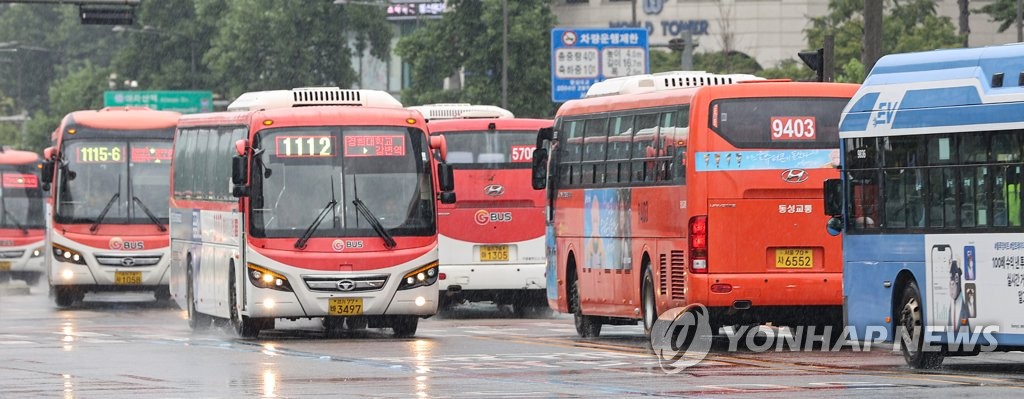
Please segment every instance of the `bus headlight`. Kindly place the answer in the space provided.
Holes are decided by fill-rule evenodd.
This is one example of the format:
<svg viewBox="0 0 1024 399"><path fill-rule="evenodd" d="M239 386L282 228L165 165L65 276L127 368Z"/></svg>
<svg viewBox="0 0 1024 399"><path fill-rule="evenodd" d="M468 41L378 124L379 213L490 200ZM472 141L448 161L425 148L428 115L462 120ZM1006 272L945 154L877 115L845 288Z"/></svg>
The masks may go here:
<svg viewBox="0 0 1024 399"><path fill-rule="evenodd" d="M63 262L82 265L86 265L85 257L78 252L53 243L52 250L56 260Z"/></svg>
<svg viewBox="0 0 1024 399"><path fill-rule="evenodd" d="M434 261L417 269L405 274L401 281L398 289L401 290L410 289L434 284L437 280L438 274L438 261Z"/></svg>
<svg viewBox="0 0 1024 399"><path fill-rule="evenodd" d="M250 263L246 273L251 284L256 287L291 292L292 288L287 278L281 274L270 270Z"/></svg>
<svg viewBox="0 0 1024 399"><path fill-rule="evenodd" d="M41 257L44 253L45 248L46 247L43 246L36 248L31 252L31 256L32 258L36 258Z"/></svg>

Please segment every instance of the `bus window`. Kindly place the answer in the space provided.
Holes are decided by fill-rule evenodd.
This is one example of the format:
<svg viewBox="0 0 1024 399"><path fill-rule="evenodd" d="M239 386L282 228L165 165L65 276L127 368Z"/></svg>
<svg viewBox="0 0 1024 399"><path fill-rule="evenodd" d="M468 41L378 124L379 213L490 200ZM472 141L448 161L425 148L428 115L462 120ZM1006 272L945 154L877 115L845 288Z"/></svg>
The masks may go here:
<svg viewBox="0 0 1024 399"><path fill-rule="evenodd" d="M630 163L629 161L632 143L633 123L634 117L631 115L614 117L611 121L611 128L608 141L607 160L608 158L607 166L608 182L613 183L628 182L630 174Z"/></svg>
<svg viewBox="0 0 1024 399"><path fill-rule="evenodd" d="M876 142L874 138L866 139L850 139L847 143L848 151L846 155L847 159L846 164L852 189L849 193L849 199L850 209L853 216L852 225L856 228L871 228L876 227L876 221L880 222L878 212L878 203L879 197L877 176L878 170Z"/></svg>
<svg viewBox="0 0 1024 399"><path fill-rule="evenodd" d="M601 118L587 120L584 127L583 160L582 184L599 184L604 183L605 173L603 161L605 160L607 140L608 124L608 118Z"/></svg>
<svg viewBox="0 0 1024 399"><path fill-rule="evenodd" d="M569 186L580 183L580 167L579 163L581 159L582 149L582 121L564 121L562 125L560 145L562 152L559 158L559 163L558 167L561 186Z"/></svg>
<svg viewBox="0 0 1024 399"><path fill-rule="evenodd" d="M956 191L955 178L953 174L953 170L945 168L929 169L929 223L929 227L956 227Z"/></svg>
<svg viewBox="0 0 1024 399"><path fill-rule="evenodd" d="M633 137L631 154L632 160L632 181L636 182L653 181L653 176L648 165L651 162L647 160L649 149L653 151L654 142L654 138L657 134L660 115L655 113L637 116L635 125L636 133Z"/></svg>

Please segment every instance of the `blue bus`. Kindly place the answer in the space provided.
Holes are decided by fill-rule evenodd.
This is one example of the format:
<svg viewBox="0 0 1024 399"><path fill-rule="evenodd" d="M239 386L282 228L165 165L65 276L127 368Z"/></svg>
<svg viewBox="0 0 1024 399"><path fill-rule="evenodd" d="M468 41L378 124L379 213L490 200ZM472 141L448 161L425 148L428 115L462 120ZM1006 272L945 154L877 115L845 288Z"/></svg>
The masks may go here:
<svg viewBox="0 0 1024 399"><path fill-rule="evenodd" d="M885 56L880 59L843 112L840 123L841 179L825 182L826 213L832 216L827 227L832 234L843 233L844 301L847 330L854 341L893 341L912 368L936 368L946 356L974 355L985 351L1024 350L1024 230L1020 204L1024 145L1024 44L980 48L941 50Z"/></svg>

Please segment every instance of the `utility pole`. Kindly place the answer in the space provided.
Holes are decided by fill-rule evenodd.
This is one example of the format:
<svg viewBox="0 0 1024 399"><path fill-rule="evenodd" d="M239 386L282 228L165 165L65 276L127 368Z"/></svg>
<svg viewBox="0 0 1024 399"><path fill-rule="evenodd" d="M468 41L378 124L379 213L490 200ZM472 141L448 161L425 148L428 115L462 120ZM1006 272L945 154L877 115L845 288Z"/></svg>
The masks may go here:
<svg viewBox="0 0 1024 399"><path fill-rule="evenodd" d="M883 7L883 0L864 0L864 42L861 61L865 69L865 73L869 73L882 54Z"/></svg>
<svg viewBox="0 0 1024 399"><path fill-rule="evenodd" d="M834 34L830 33L824 36L824 42L822 54L822 77L821 81L826 82L834 82Z"/></svg>
<svg viewBox="0 0 1024 399"><path fill-rule="evenodd" d="M633 27L639 27L637 17L637 0L632 0L631 3L632 4L631 11L632 18L631 19L632 24L630 25Z"/></svg>
<svg viewBox="0 0 1024 399"><path fill-rule="evenodd" d="M1024 15L1024 0L1017 0L1016 11L1016 18L1017 40L1019 42L1024 42L1024 23L1022 23L1022 15Z"/></svg>
<svg viewBox="0 0 1024 399"><path fill-rule="evenodd" d="M502 32L502 69L501 92L501 97L502 108L508 109L508 9L507 0L502 0L503 27Z"/></svg>

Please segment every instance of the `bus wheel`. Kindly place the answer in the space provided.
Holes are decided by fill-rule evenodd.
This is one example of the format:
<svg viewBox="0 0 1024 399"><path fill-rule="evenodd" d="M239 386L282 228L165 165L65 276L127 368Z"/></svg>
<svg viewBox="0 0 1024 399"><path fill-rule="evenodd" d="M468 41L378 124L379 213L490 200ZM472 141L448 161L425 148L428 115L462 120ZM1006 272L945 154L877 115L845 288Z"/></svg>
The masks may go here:
<svg viewBox="0 0 1024 399"><path fill-rule="evenodd" d="M156 301L163 302L169 301L171 298L170 290L168 286L158 286L154 291L154 297Z"/></svg>
<svg viewBox="0 0 1024 399"><path fill-rule="evenodd" d="M58 307L65 308L70 307L74 303L78 296L78 294L73 287L61 286L57 286L55 289L55 303Z"/></svg>
<svg viewBox="0 0 1024 399"><path fill-rule="evenodd" d="M901 351L907 364L913 368L922 369L929 369L938 367L943 362L943 354L939 352L924 352L924 330L922 310L919 291L915 283L911 281L904 289L902 294L899 321L897 331L897 338L900 342Z"/></svg>
<svg viewBox="0 0 1024 399"><path fill-rule="evenodd" d="M654 286L653 275L649 267L645 269L642 284L642 294L641 301L644 332L649 337L656 321L658 317Z"/></svg>
<svg viewBox="0 0 1024 399"><path fill-rule="evenodd" d="M395 316L392 322L392 327L395 338L407 338L412 337L415 335L418 325L419 318L416 316Z"/></svg>
<svg viewBox="0 0 1024 399"><path fill-rule="evenodd" d="M350 330L365 330L368 326L368 319L365 317L353 316L345 318L346 328Z"/></svg>
<svg viewBox="0 0 1024 399"><path fill-rule="evenodd" d="M211 326L212 320L209 316L200 313L196 310L195 303L195 299L193 289L193 279L191 269L190 267L187 273L186 290L186 307L189 327L194 331L205 331Z"/></svg>
<svg viewBox="0 0 1024 399"><path fill-rule="evenodd" d="M24 279L25 283L29 286L35 286L39 283L40 279L41 281L42 273L29 273L25 275L24 274Z"/></svg>
<svg viewBox="0 0 1024 399"><path fill-rule="evenodd" d="M571 305L574 311L574 322L578 335L583 338L595 338L600 335L602 324L597 317L585 315L582 312L578 279L574 279L571 284L570 293L570 297Z"/></svg>
<svg viewBox="0 0 1024 399"><path fill-rule="evenodd" d="M235 280L233 268L230 278L230 287L229 291L230 303L230 311L231 323L235 332L239 337L248 339L257 338L261 329L269 328L273 328L273 319L252 318L244 315L240 315L238 309Z"/></svg>

